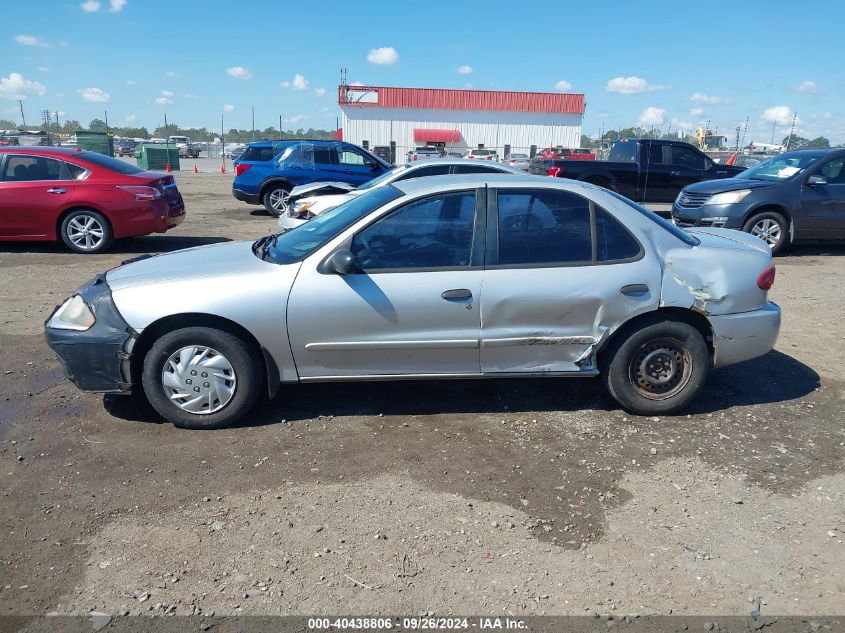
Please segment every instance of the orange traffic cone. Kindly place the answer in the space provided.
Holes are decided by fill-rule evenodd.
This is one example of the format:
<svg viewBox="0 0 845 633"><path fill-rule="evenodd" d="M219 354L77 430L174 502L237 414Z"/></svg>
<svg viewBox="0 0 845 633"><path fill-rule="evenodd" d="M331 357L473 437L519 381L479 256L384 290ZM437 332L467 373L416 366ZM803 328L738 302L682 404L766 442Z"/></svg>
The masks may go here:
<svg viewBox="0 0 845 633"><path fill-rule="evenodd" d="M223 165L221 165L220 171L221 175L223 173L225 173L225 166Z"/></svg>
<svg viewBox="0 0 845 633"><path fill-rule="evenodd" d="M170 171L171 173L171 167L169 161L166 165L166 167L165 171L169 173Z"/></svg>
<svg viewBox="0 0 845 633"><path fill-rule="evenodd" d="M195 163L193 170L194 173L198 173L197 165Z"/></svg>

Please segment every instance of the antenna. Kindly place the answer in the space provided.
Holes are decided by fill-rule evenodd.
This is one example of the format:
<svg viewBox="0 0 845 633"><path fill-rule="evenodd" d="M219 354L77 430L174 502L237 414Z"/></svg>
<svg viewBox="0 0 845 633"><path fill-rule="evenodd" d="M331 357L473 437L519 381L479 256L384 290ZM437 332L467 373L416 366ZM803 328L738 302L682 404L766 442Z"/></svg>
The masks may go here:
<svg viewBox="0 0 845 633"><path fill-rule="evenodd" d="M787 142L785 150L788 151L790 147L791 143L793 139L794 130L797 117L797 113L794 113L791 127L789 135L787 138Z"/></svg>
<svg viewBox="0 0 845 633"><path fill-rule="evenodd" d="M341 86L346 86L347 84L347 68L343 67L340 70L340 82Z"/></svg>

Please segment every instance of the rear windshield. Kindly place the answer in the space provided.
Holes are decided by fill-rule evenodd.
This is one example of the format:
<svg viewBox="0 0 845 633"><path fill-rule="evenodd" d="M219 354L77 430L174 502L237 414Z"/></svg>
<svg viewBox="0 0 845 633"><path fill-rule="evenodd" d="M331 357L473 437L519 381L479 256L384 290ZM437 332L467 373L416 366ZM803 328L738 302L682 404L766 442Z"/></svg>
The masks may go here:
<svg viewBox="0 0 845 633"><path fill-rule="evenodd" d="M241 159L243 161L249 161L264 162L271 161L275 155L276 150L272 147L248 147L242 152Z"/></svg>
<svg viewBox="0 0 845 633"><path fill-rule="evenodd" d="M644 216L657 224L685 243L691 246L696 246L701 243L698 239L670 222L644 207L617 193L607 189L605 192L615 197L637 211Z"/></svg>
<svg viewBox="0 0 845 633"><path fill-rule="evenodd" d="M637 143L621 141L614 144L607 159L612 162L636 162L636 153Z"/></svg>
<svg viewBox="0 0 845 633"><path fill-rule="evenodd" d="M356 188L358 191L367 190L377 186L383 182L394 178L403 171L407 170L411 166L408 164L392 168L381 175L364 183Z"/></svg>
<svg viewBox="0 0 845 633"><path fill-rule="evenodd" d="M82 159L92 163L96 165L122 174L129 175L141 173L145 170L122 160L118 159L94 152L86 151L82 151L70 156L77 156Z"/></svg>
<svg viewBox="0 0 845 633"><path fill-rule="evenodd" d="M279 264L289 264L303 259L348 227L371 212L402 195L398 190L391 186L375 188L349 201L319 215L313 219L286 232L261 239L254 243L253 249L256 254L266 260ZM266 249L262 248L269 237L270 242L266 244Z"/></svg>

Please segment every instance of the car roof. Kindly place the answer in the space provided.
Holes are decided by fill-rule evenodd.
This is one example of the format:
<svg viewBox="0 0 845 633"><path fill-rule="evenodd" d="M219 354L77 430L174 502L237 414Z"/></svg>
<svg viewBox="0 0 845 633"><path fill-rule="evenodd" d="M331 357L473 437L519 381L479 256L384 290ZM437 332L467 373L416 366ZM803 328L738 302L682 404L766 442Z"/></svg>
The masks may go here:
<svg viewBox="0 0 845 633"><path fill-rule="evenodd" d="M19 145L17 146L9 146L0 148L0 153L24 153L48 156L78 156L88 150L75 148L28 145Z"/></svg>
<svg viewBox="0 0 845 633"><path fill-rule="evenodd" d="M841 152L845 152L845 148L839 147L832 148L810 148L791 150L772 156L772 157L776 156L780 157L785 156L803 155L810 156L823 156L834 153Z"/></svg>
<svg viewBox="0 0 845 633"><path fill-rule="evenodd" d="M491 167L499 169L503 172L512 173L522 175L526 173L522 170L518 169L502 163L486 162L482 162L460 158L437 158L439 159L428 160L420 162L407 162L400 166L409 170L425 168L434 165L465 165Z"/></svg>
<svg viewBox="0 0 845 633"><path fill-rule="evenodd" d="M353 145L347 142L335 140L319 139L262 139L264 140L251 142L247 144L250 147L261 147L263 146L270 147L281 144L309 143L324 144L330 143L342 145Z"/></svg>
<svg viewBox="0 0 845 633"><path fill-rule="evenodd" d="M601 189L596 186L581 182L558 178L551 178L544 176L527 175L519 169L517 174L494 173L434 176L406 180L392 183L393 187L405 194L415 194L429 190L436 191L441 189L448 190L455 190L465 188L477 188L486 186L495 187L539 187L569 190L584 189Z"/></svg>

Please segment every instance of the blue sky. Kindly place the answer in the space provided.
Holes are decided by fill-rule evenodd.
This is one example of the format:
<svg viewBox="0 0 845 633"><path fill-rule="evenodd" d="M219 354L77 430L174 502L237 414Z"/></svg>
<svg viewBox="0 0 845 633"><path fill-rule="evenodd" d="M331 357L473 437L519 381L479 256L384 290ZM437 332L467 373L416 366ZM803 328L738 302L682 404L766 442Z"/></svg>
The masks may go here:
<svg viewBox="0 0 845 633"><path fill-rule="evenodd" d="M810 137L825 135L834 143L845 143L845 70L840 42L845 9L843 0L821 0L801 5L793 1L645 1L546 2L431 0L424 2L359 0L340 2L133 0L32 0L3 4L4 32L0 45L0 117L19 121L16 98L22 97L29 122L45 107L85 124L107 111L111 125L161 126L165 112L170 123L219 129L221 112L227 127L250 128L250 107L255 106L257 128L277 125L281 114L286 128L333 127L338 113L336 93L340 67L348 67L348 81L377 85L541 91L562 90L587 94L583 133L638 124L690 129L706 121L733 140L734 130L750 116L747 140L770 141L774 122L778 141L787 134L795 112L798 116L797 132Z"/></svg>

